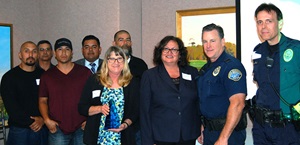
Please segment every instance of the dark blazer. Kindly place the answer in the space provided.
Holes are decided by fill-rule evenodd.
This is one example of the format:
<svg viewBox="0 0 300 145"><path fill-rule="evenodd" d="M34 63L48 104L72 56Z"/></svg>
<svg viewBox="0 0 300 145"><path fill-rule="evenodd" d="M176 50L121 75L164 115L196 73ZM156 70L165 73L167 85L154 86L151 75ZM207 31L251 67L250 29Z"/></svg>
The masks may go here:
<svg viewBox="0 0 300 145"><path fill-rule="evenodd" d="M84 66L85 66L85 60L83 57L82 59L76 60L74 63ZM98 62L99 66L98 65L97 71L100 69L102 64L103 60L99 58Z"/></svg>
<svg viewBox="0 0 300 145"><path fill-rule="evenodd" d="M148 66L147 65L142 59L135 57L131 55L130 62L128 64L132 75L140 79L141 79L142 75L144 71L148 70Z"/></svg>
<svg viewBox="0 0 300 145"><path fill-rule="evenodd" d="M141 82L140 97L140 119L141 129L142 145L151 145L155 143L155 141L166 142L179 142L180 139L187 140L192 140L197 138L200 134L200 120L198 100L196 84L195 77L197 76L198 72L196 68L188 66L184 67L180 67L180 79L179 90L175 85L163 65L159 65L144 72Z"/></svg>
<svg viewBox="0 0 300 145"><path fill-rule="evenodd" d="M98 114L91 116L88 115L88 111L91 106L102 105L100 101L100 97L104 88L96 78L97 74L93 74L87 81L83 90L80 101L78 105L78 110L81 115L87 116L87 120L85 128L84 133L83 139L85 144L90 145L96 145L99 131L100 122L100 118L102 114ZM133 126L136 122L138 117L139 109L138 111L139 99L139 93L136 93L136 90L139 89L139 82L137 79L133 78L128 86L124 87L123 87L125 103L124 110L124 116L122 122L126 119L131 119L133 123L133 124L121 132L121 141L122 145L135 145L135 132ZM99 97L94 97L93 99L92 92L95 90L101 90L101 93Z"/></svg>

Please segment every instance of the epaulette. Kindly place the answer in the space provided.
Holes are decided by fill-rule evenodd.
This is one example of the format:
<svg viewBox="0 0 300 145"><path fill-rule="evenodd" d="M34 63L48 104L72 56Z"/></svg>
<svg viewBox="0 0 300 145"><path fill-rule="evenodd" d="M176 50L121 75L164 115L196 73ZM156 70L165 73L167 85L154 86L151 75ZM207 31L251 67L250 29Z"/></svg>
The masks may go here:
<svg viewBox="0 0 300 145"><path fill-rule="evenodd" d="M254 49L255 52L256 50L256 49L260 48L260 46L264 43L259 43Z"/></svg>
<svg viewBox="0 0 300 145"><path fill-rule="evenodd" d="M205 64L205 65L201 67L198 73L199 77L200 76L204 75L206 71L208 68L208 64Z"/></svg>
<svg viewBox="0 0 300 145"><path fill-rule="evenodd" d="M225 63L229 63L231 60L232 59L228 58L224 60Z"/></svg>

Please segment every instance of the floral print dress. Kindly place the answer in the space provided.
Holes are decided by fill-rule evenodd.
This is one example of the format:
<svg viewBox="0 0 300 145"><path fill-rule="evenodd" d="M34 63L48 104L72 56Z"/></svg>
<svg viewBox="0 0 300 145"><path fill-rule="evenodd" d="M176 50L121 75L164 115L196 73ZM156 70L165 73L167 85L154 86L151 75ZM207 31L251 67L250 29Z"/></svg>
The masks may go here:
<svg viewBox="0 0 300 145"><path fill-rule="evenodd" d="M112 88L114 89L104 87L103 92L100 98L102 103L105 104L109 104L109 102L114 102L115 106L113 107L115 108L114 111L118 113L115 114L117 114L116 117L119 122L120 125L121 123L124 112L124 97L123 88ZM98 138L97 144L100 145L121 145L121 132L117 133L112 132L105 129L105 124L106 118L107 116L102 115L100 120L100 124ZM110 107L110 114L112 110L110 105Z"/></svg>

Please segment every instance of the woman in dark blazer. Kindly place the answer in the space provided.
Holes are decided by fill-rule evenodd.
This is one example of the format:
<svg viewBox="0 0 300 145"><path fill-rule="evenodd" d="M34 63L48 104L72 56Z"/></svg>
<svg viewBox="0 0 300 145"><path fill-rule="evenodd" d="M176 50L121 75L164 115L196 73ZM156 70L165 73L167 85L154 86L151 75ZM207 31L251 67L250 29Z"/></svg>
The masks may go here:
<svg viewBox="0 0 300 145"><path fill-rule="evenodd" d="M142 145L154 145L152 144L161 145L195 145L195 141L200 134L200 121L197 92L195 77L197 76L198 72L196 68L189 66L187 59L187 50L184 46L183 42L179 38L172 36L165 36L155 48L153 61L156 66L144 72L142 77L140 93L141 97L140 102L140 117L142 140Z"/></svg>
<svg viewBox="0 0 300 145"><path fill-rule="evenodd" d="M135 145L135 133L133 127L138 119L139 105L139 94L137 91L139 88L139 81L131 76L125 55L121 48L113 46L107 50L99 73L95 74L88 79L84 88L78 107L79 112L83 115L88 117L87 120L84 132L84 143L89 145L106 144L114 144L131 145ZM118 114L121 119L118 121L119 125L118 127L111 129L105 129L105 119L109 114L112 109L108 104L108 99L114 100L116 105L115 105L119 113ZM108 93L113 90L114 90L114 93Z"/></svg>

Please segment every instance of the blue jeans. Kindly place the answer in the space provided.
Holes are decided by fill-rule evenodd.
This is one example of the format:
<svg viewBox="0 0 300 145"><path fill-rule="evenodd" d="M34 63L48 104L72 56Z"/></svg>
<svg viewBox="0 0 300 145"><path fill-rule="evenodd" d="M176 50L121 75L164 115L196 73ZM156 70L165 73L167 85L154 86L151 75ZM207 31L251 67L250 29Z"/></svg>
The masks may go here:
<svg viewBox="0 0 300 145"><path fill-rule="evenodd" d="M10 126L9 129L8 137L7 141L7 145L47 145L48 140L48 130L46 126L42 127L40 131L36 132L33 131L29 128L23 128L14 126Z"/></svg>
<svg viewBox="0 0 300 145"><path fill-rule="evenodd" d="M53 133L50 133L49 131L49 136L48 141L49 139L49 145L84 145L83 140L83 130L80 128L78 129L74 132L70 134L64 134L57 126L57 132Z"/></svg>

